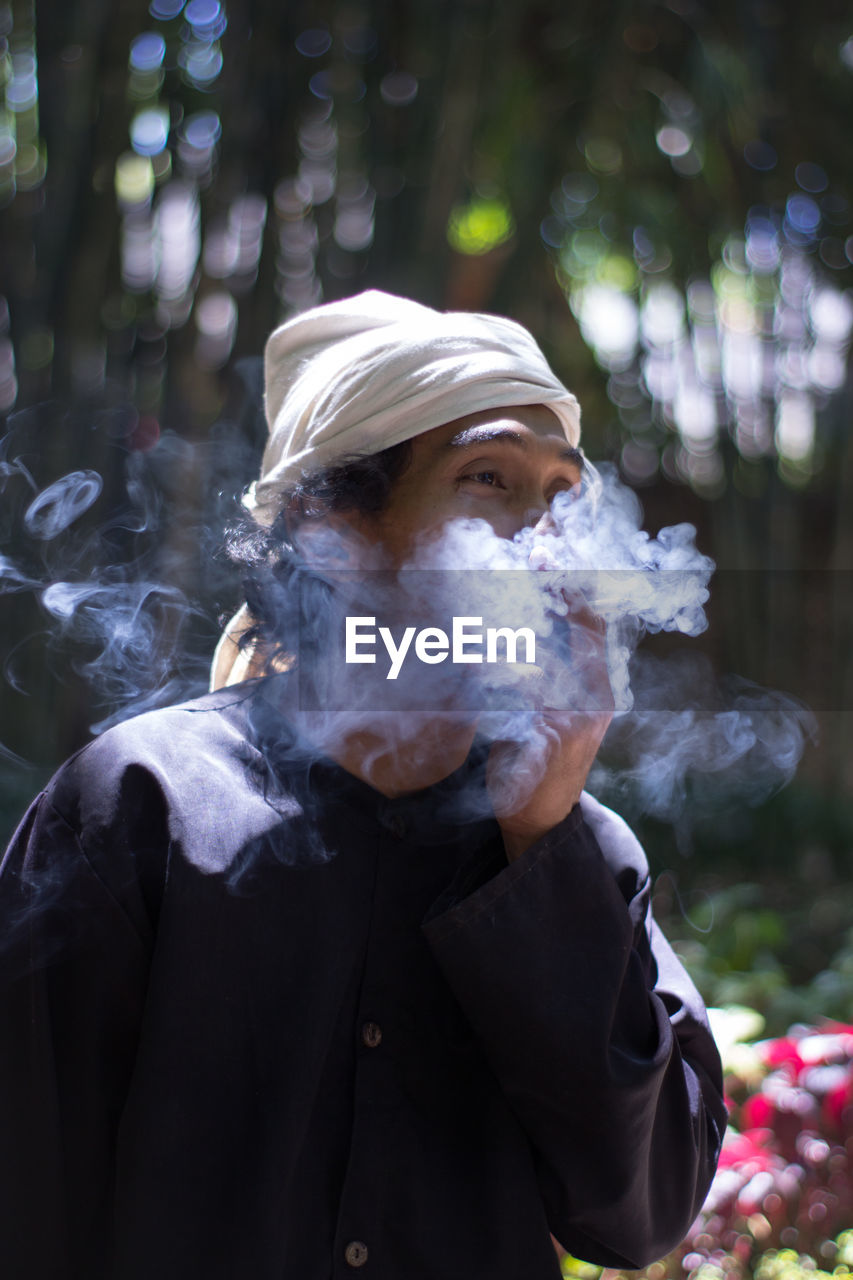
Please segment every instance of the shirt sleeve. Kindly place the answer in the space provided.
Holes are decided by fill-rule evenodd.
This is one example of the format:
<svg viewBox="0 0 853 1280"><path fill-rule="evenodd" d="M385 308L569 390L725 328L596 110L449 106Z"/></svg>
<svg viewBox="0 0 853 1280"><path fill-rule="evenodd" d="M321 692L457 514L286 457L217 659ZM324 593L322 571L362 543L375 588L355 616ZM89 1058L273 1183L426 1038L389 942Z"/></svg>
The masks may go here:
<svg viewBox="0 0 853 1280"><path fill-rule="evenodd" d="M115 1135L133 1063L145 992L147 948L140 927L85 854L75 830L44 795L31 808L10 845L0 871L0 1176L0 1272L40 1280L98 1280L111 1274L112 1192Z"/></svg>
<svg viewBox="0 0 853 1280"><path fill-rule="evenodd" d="M726 1119L720 1062L700 997L651 916L648 867L637 840L623 821L588 797L566 819L512 863L467 896L444 898L423 925L426 938L455 996L481 1042L504 1093L531 1143L551 1232L571 1254L605 1266L639 1269L678 1245L698 1213L714 1173Z"/></svg>

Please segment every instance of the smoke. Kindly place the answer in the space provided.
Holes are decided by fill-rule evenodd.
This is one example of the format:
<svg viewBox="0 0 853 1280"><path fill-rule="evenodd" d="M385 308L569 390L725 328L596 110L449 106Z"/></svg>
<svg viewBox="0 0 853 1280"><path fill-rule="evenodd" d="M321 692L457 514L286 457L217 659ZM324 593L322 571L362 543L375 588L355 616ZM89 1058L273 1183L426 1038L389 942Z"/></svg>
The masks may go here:
<svg viewBox="0 0 853 1280"><path fill-rule="evenodd" d="M603 468L579 491L558 494L547 517L508 540L499 538L483 520L458 521L418 549L412 567L471 566L484 572L450 576L470 579L463 591L455 588L455 605L498 624L532 627L540 638L536 669L476 666L474 680L491 694L478 727L493 740L511 741L528 748L514 757L527 776L511 779L520 798L530 791L544 771L554 737L548 714L556 709L581 721L606 712L607 695L598 674L603 651L615 716L589 785L634 818L645 814L682 827L723 805L758 804L792 779L807 742L816 738L815 716L795 698L731 675L716 679L707 657L682 652L663 659L637 649L644 637L666 632L689 638L705 632L714 562L696 548L694 526L683 524L661 529L655 538L641 528L642 511L636 495L619 482L615 469ZM600 624L607 634L602 652Z"/></svg>
<svg viewBox="0 0 853 1280"><path fill-rule="evenodd" d="M573 646L575 663L551 664L551 679L539 682L538 704L593 713L584 689L588 672L583 662L578 664L578 649L590 648L591 614L606 627L606 660L616 714L626 714L634 703L628 669L630 657L644 634L668 631L695 637L708 627L704 607L709 597L708 584L714 569L713 561L695 547L695 529L688 523L662 529L655 539L641 528L642 510L635 494L620 482L614 468L605 467L578 491L558 493L547 516L509 540L499 538L484 520L456 521L441 536L422 545L412 566L458 566L518 573L519 583L512 590L488 572L481 573L473 591L477 604L491 619L531 626L546 639L550 636L567 659Z"/></svg>
<svg viewBox="0 0 853 1280"><path fill-rule="evenodd" d="M101 476L95 471L85 470L71 472L38 493L24 513L23 521L27 530L33 537L45 540L53 539L86 512L101 494L103 483Z"/></svg>
<svg viewBox="0 0 853 1280"><path fill-rule="evenodd" d="M25 758L0 743L0 759L17 768L27 768L28 762Z"/></svg>
<svg viewBox="0 0 853 1280"><path fill-rule="evenodd" d="M815 720L797 700L732 677L718 681L703 656L682 653L665 660L637 651L643 637L666 633L687 639L705 632L713 562L696 547L694 527L684 524L662 529L654 538L641 528L640 502L608 468L578 492L558 496L547 516L510 539L499 537L485 520L460 519L423 538L401 571L392 570L380 549L334 524L304 526L299 535L302 559L256 582L256 600L296 666L299 723L316 748L330 753L351 734L362 734L362 761L366 771L390 754L411 751L441 719L463 736L473 724L484 741L517 746L506 787L522 803L546 770L556 742L555 720L582 733L591 720L614 713L613 724L590 786L636 815L647 813L675 824L723 802L754 805L791 779ZM531 631L537 639L533 661L521 650L487 662L485 637L490 629L501 634ZM453 624L460 621L483 637L479 659L454 652ZM346 618L357 620L358 658L348 662L344 644Z"/></svg>
<svg viewBox="0 0 853 1280"><path fill-rule="evenodd" d="M4 555L0 555L0 594L27 591L37 588L40 584L38 579L27 575L12 559Z"/></svg>
<svg viewBox="0 0 853 1280"><path fill-rule="evenodd" d="M87 732L99 734L123 718L205 692L211 652L219 632L217 615L237 601L238 586L219 551L225 519L238 508L238 495L256 467L257 451L238 424L222 421L197 443L149 426L140 432L138 413L107 388L99 401L68 408L49 402L14 413L0 442L0 594L2 598L0 720L0 819L16 820L62 758L78 748ZM10 964L17 939L22 964L46 963L62 941L87 928L87 914L78 912L73 867L52 859L49 838L43 845L44 858L3 879L3 960ZM35 914L45 922L38 955L30 951L28 927Z"/></svg>
<svg viewBox="0 0 853 1280"><path fill-rule="evenodd" d="M711 805L723 790L745 804L762 799L791 777L814 723L796 700L751 686L701 677L699 657L653 662L636 652L644 636L665 632L692 638L704 632L713 562L696 548L693 526L676 524L652 537L642 529L640 503L609 468L575 492L558 495L547 517L510 539L500 538L484 520L458 520L421 542L408 565L394 573L378 548L328 525L308 523L301 561L257 570L250 604L296 659L294 715L302 731L298 751L332 753L347 736L362 730L365 769L385 755L428 745L436 726L475 731L483 743L512 742L523 748L513 781L521 796L542 776L553 744L552 711L577 724L614 711L613 727L590 784L634 813L646 812L675 823L689 806ZM19 538L15 553L0 555L0 594L36 602L45 653L60 681L75 673L91 692L95 733L131 714L202 692L217 632L215 595L237 592L214 554L231 498L254 472L254 448L222 426L210 444L193 445L167 432L147 452L131 448L137 419L106 411L99 420L100 456L59 476L42 476L13 431L0 449L0 490L6 509L0 521ZM514 660L507 647L500 661L434 660L419 632L451 631L458 617L478 619L483 633L532 630L537 638L535 660ZM345 651L345 618L375 618L374 664L349 663ZM32 688L32 669L16 653L6 680L19 689ZM385 679L394 651L398 655L396 679Z"/></svg>
<svg viewBox="0 0 853 1280"><path fill-rule="evenodd" d="M233 430L230 445L225 424L209 440L195 445L167 431L146 437L145 448L136 448L138 414L126 404L64 411L49 403L15 414L0 445L0 593L5 598L4 661L6 724L5 758L48 754L53 733L63 754L80 742L63 737L68 725L88 713L95 734L131 714L203 692L209 657L218 632L216 590L237 591L216 551L226 508L252 467L246 465L247 446ZM59 685L70 689L62 696L66 725L51 725L49 707ZM78 464L61 475L45 473L53 457L68 451ZM42 722L41 739L36 739L28 726Z"/></svg>
<svg viewBox="0 0 853 1280"><path fill-rule="evenodd" d="M163 705L180 697L181 681L169 678L180 656L180 646L190 605L183 592L162 583L130 580L108 569L100 582L53 582L41 593L41 604L60 625L55 638L64 643L68 641L91 648L92 656L76 662L76 670L96 688L99 701L118 705L117 711L91 727L95 734L127 715L131 706L134 714L155 705Z"/></svg>
<svg viewBox="0 0 853 1280"><path fill-rule="evenodd" d="M683 848L689 847L691 828L719 817L722 808L760 805L793 778L807 743L817 741L817 722L812 712L792 695L762 687L734 674L717 678L707 657L682 653L663 659L641 651L632 659L631 674L634 702L630 712L612 724L605 749L590 775L590 788L630 819L645 815L674 826Z"/></svg>

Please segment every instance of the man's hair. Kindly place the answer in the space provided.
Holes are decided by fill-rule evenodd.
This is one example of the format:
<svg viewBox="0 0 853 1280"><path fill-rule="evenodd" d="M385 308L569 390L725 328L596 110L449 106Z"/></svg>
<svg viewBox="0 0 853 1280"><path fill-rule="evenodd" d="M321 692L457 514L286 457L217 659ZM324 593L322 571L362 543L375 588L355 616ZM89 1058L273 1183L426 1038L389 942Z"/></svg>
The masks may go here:
<svg viewBox="0 0 853 1280"><path fill-rule="evenodd" d="M281 495L281 512L269 527L247 516L230 528L226 542L227 556L243 570L242 584L253 624L240 638L241 647L260 645L268 668L274 667L276 658L287 651L299 621L297 611L315 596L319 605L329 589L324 580L306 567L293 536L302 522L322 519L327 513L349 511L361 514L378 514L387 507L394 484L411 462L412 442L407 440L370 455L359 455L314 472L303 473L301 480Z"/></svg>

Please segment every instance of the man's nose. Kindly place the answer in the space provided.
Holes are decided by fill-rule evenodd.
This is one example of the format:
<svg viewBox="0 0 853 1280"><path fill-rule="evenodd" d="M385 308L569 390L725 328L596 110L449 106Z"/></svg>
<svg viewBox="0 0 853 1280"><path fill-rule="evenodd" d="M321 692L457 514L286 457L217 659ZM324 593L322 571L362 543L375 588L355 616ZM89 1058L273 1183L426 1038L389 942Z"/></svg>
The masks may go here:
<svg viewBox="0 0 853 1280"><path fill-rule="evenodd" d="M551 533L556 532L556 525L549 504L543 499L541 503L530 507L525 514L524 527L532 527L537 534Z"/></svg>
<svg viewBox="0 0 853 1280"><path fill-rule="evenodd" d="M556 527L548 501L544 495L529 493L524 502L506 510L504 528L508 531L502 535L510 537L524 529L533 528L539 533L556 532Z"/></svg>

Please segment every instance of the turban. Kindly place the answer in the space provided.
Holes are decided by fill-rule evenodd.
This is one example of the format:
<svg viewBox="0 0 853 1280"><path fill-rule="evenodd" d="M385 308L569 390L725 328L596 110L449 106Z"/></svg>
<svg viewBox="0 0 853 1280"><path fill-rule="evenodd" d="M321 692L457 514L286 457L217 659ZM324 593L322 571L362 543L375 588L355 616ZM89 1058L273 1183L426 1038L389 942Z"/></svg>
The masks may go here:
<svg viewBox="0 0 853 1280"><path fill-rule="evenodd" d="M265 406L270 435L263 457L260 479L252 486L243 502L260 523L271 524L280 510L282 494L303 474L360 455L374 453L467 415L484 410L535 404L547 404L557 417L570 445L577 446L580 433L578 400L556 378L531 334L518 323L496 316L463 312L442 313L412 301L375 290L307 311L282 325L268 339L265 356Z"/></svg>
<svg viewBox="0 0 853 1280"><path fill-rule="evenodd" d="M553 410L570 446L579 445L580 413L577 400L555 376L531 334L520 324L500 316L463 312L442 313L404 298L377 291L369 291L298 314L273 332L265 349L265 409L269 432L259 480L251 486L242 502L260 524L271 525L282 508L284 496L305 474L364 454L371 454L468 415L486 410L541 404ZM216 688L243 680L258 666L250 651L239 649L239 636L253 624L245 605L227 626L214 655L211 686Z"/></svg>

